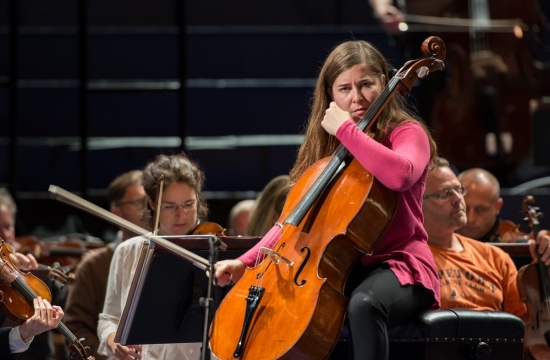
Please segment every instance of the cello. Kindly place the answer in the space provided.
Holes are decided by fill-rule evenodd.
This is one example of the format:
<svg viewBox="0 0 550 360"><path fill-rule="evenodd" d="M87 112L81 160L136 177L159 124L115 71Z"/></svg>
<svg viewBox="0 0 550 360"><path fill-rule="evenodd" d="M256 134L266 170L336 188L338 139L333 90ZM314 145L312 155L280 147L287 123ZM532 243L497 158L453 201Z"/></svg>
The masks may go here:
<svg viewBox="0 0 550 360"><path fill-rule="evenodd" d="M550 359L550 282L549 269L541 260L541 256L537 250L537 261L533 263L523 266L518 272L517 283L520 295L520 299L526 303L527 307L527 319L525 329L525 334L523 343L524 353L524 358L528 360L537 360ZM526 196L523 201L522 205L535 236L540 230L538 218L540 214L537 208L533 207L534 199L532 196Z"/></svg>
<svg viewBox="0 0 550 360"><path fill-rule="evenodd" d="M384 187L356 160L350 157L347 149L341 145L332 156L322 159L308 168L296 182L289 194L279 220L281 234L274 246L260 249L268 256L256 267L245 270L244 274L228 293L219 307L210 326L210 345L213 355L220 359L318 359L327 357L336 343L345 319L348 299L343 293L347 275L358 259L365 254L372 253L377 240L390 223L397 205L397 193ZM390 81L356 126L363 131L368 131L396 90L405 93L410 90L415 80L433 71L442 70L445 53L444 43L439 38L429 37L422 45L423 51L432 57L406 63ZM333 218L338 214L338 222Z"/></svg>

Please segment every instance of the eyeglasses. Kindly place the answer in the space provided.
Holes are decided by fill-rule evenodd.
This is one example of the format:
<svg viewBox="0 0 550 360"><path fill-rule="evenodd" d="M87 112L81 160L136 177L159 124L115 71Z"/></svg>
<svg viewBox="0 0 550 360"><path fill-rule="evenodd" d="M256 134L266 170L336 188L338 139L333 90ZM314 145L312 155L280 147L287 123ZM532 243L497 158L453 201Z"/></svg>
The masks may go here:
<svg viewBox="0 0 550 360"><path fill-rule="evenodd" d="M197 202L194 200L183 203L184 204L178 205L174 203L161 203L161 210L168 211L170 211L174 213L177 213L179 207L181 207L186 214L188 211L196 209Z"/></svg>
<svg viewBox="0 0 550 360"><path fill-rule="evenodd" d="M125 205L129 205L133 206L137 208L143 208L144 203L144 199L140 199L128 201L123 201L115 203L116 206L120 207Z"/></svg>
<svg viewBox="0 0 550 360"><path fill-rule="evenodd" d="M431 198L435 198L441 200L439 201L444 201L448 199L452 194L454 192L459 195L464 196L467 192L467 191L466 187L461 185L457 187L445 189L439 192L433 194L425 195L424 194L423 199Z"/></svg>

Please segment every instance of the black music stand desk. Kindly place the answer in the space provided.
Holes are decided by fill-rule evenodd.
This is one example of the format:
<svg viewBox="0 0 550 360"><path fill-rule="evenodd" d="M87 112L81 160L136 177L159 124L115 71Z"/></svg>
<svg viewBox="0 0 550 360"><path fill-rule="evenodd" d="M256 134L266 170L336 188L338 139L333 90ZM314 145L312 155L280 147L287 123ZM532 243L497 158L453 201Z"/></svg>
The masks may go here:
<svg viewBox="0 0 550 360"><path fill-rule="evenodd" d="M195 266L189 261L153 242L149 244L145 241L142 246L135 274L132 282L127 301L120 320L114 340L122 345L135 344L194 343L203 341L204 319L205 310L199 299L206 297L209 279L204 270ZM209 240L213 235L164 236L165 239L207 259L209 255ZM253 237L221 237L222 241L227 244L227 250L218 252L218 259L234 259L242 254L256 243L261 238ZM214 303L225 295L227 288L212 287L212 296Z"/></svg>

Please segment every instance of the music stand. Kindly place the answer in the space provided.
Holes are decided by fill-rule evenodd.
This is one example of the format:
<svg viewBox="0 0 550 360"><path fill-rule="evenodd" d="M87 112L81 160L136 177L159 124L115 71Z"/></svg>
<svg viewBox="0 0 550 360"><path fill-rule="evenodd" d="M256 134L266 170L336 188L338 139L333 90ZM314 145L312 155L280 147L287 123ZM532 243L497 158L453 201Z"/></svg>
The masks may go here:
<svg viewBox="0 0 550 360"><path fill-rule="evenodd" d="M152 241L144 241L140 253L126 303L117 330L114 341L123 345L132 344L153 344L203 342L203 353L206 349L205 324L211 307L212 296L222 298L227 290L217 287L213 289L214 295L210 294L211 282L202 269L193 266L191 262L175 254ZM213 235L190 235L186 236L167 236L163 238L207 258L211 252L209 244L214 244L218 238ZM261 238L253 237L224 238L223 242L229 241L228 250L219 253L220 258L235 258L254 245Z"/></svg>

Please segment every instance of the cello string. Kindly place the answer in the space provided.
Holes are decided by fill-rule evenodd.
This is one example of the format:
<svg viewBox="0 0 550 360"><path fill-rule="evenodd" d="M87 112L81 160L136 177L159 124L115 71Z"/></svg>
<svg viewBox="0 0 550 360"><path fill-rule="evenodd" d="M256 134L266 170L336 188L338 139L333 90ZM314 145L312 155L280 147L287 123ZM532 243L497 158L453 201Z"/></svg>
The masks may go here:
<svg viewBox="0 0 550 360"><path fill-rule="evenodd" d="M273 248L278 241L282 234L282 225L279 221L265 234L264 238L267 238L267 241L264 247L273 250ZM263 274L267 269L268 264L269 266L269 261L263 261L267 255L260 250L256 255L255 266L256 267L260 266L258 274ZM253 286L262 286L264 275L260 276L256 276L252 283Z"/></svg>

